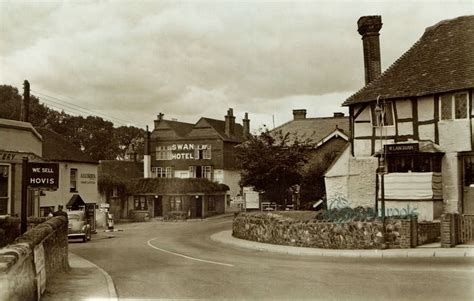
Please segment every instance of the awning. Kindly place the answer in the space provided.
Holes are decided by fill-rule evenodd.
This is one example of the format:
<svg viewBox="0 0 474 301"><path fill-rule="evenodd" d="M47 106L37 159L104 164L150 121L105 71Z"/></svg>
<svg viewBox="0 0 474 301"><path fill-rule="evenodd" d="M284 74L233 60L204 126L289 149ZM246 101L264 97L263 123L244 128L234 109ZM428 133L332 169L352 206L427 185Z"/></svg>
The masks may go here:
<svg viewBox="0 0 474 301"><path fill-rule="evenodd" d="M84 207L86 204L79 194L74 194L71 198L66 205L66 208L69 209L79 209L79 207Z"/></svg>
<svg viewBox="0 0 474 301"><path fill-rule="evenodd" d="M429 140L423 140L419 141L406 141L393 144L384 144L384 155L404 155L422 153L436 155L443 155L444 153L439 146L433 142ZM379 157L382 151L380 150L376 152L374 154L375 157Z"/></svg>

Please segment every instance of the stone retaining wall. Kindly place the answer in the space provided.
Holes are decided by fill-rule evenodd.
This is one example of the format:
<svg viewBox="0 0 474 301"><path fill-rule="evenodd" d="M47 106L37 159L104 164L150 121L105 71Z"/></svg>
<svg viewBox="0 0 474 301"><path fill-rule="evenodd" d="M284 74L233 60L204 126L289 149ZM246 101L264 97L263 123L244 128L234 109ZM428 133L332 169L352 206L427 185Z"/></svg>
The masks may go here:
<svg viewBox="0 0 474 301"><path fill-rule="evenodd" d="M53 217L26 232L15 240L14 243L0 249L0 300L37 300L37 271L35 271L35 267L34 248L43 244L44 252L46 283L48 278L58 272L64 271L69 268L68 261L68 240L67 235L68 229L65 217Z"/></svg>
<svg viewBox="0 0 474 301"><path fill-rule="evenodd" d="M261 242L284 245L306 247L324 248L333 249L373 249L396 248L409 248L414 244L411 236L413 221L408 219L386 219L386 235L383 234L383 225L381 221L353 221L345 223L340 223L312 220L306 221L296 220L282 216L277 213L239 213L234 217L233 226L233 236L238 238Z"/></svg>

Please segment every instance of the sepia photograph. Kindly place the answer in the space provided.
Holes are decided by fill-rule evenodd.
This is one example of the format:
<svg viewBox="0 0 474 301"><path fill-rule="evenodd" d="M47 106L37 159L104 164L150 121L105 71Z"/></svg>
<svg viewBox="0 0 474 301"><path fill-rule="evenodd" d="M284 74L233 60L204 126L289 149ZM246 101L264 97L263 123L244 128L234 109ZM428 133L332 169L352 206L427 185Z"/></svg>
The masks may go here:
<svg viewBox="0 0 474 301"><path fill-rule="evenodd" d="M331 0L0 0L0 301L251 300L474 300L474 0Z"/></svg>

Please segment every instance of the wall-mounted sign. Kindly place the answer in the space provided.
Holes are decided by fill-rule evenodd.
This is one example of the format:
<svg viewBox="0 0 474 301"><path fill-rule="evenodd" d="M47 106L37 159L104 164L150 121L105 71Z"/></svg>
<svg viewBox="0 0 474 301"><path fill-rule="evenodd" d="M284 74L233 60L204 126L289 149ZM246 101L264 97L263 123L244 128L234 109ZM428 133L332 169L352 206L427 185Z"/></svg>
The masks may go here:
<svg viewBox="0 0 474 301"><path fill-rule="evenodd" d="M81 180L80 183L83 184L95 184L96 182L96 174L92 173L81 173L80 176Z"/></svg>
<svg viewBox="0 0 474 301"><path fill-rule="evenodd" d="M0 152L0 160L5 161L13 161L15 159L16 155L16 153L8 152L2 152L4 151Z"/></svg>
<svg viewBox="0 0 474 301"><path fill-rule="evenodd" d="M211 145L205 144L199 144L186 143L182 144L174 144L167 146L161 148L166 150L171 151L171 160L182 160L205 159L211 159Z"/></svg>
<svg viewBox="0 0 474 301"><path fill-rule="evenodd" d="M385 152L389 154L400 153L410 153L419 152L419 144L417 143L406 143L404 144L389 144L384 146L385 148Z"/></svg>
<svg viewBox="0 0 474 301"><path fill-rule="evenodd" d="M31 188L51 189L54 190L58 189L59 175L59 168L57 163L28 163L27 181L27 185Z"/></svg>

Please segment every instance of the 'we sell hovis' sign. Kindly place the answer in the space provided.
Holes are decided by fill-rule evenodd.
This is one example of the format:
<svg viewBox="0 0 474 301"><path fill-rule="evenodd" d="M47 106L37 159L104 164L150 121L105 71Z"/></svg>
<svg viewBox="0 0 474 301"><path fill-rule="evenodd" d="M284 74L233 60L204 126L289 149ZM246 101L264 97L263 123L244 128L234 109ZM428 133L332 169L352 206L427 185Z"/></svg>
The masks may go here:
<svg viewBox="0 0 474 301"><path fill-rule="evenodd" d="M27 184L30 188L34 188L49 189L54 190L58 189L59 175L59 168L57 163L28 163L28 171Z"/></svg>

